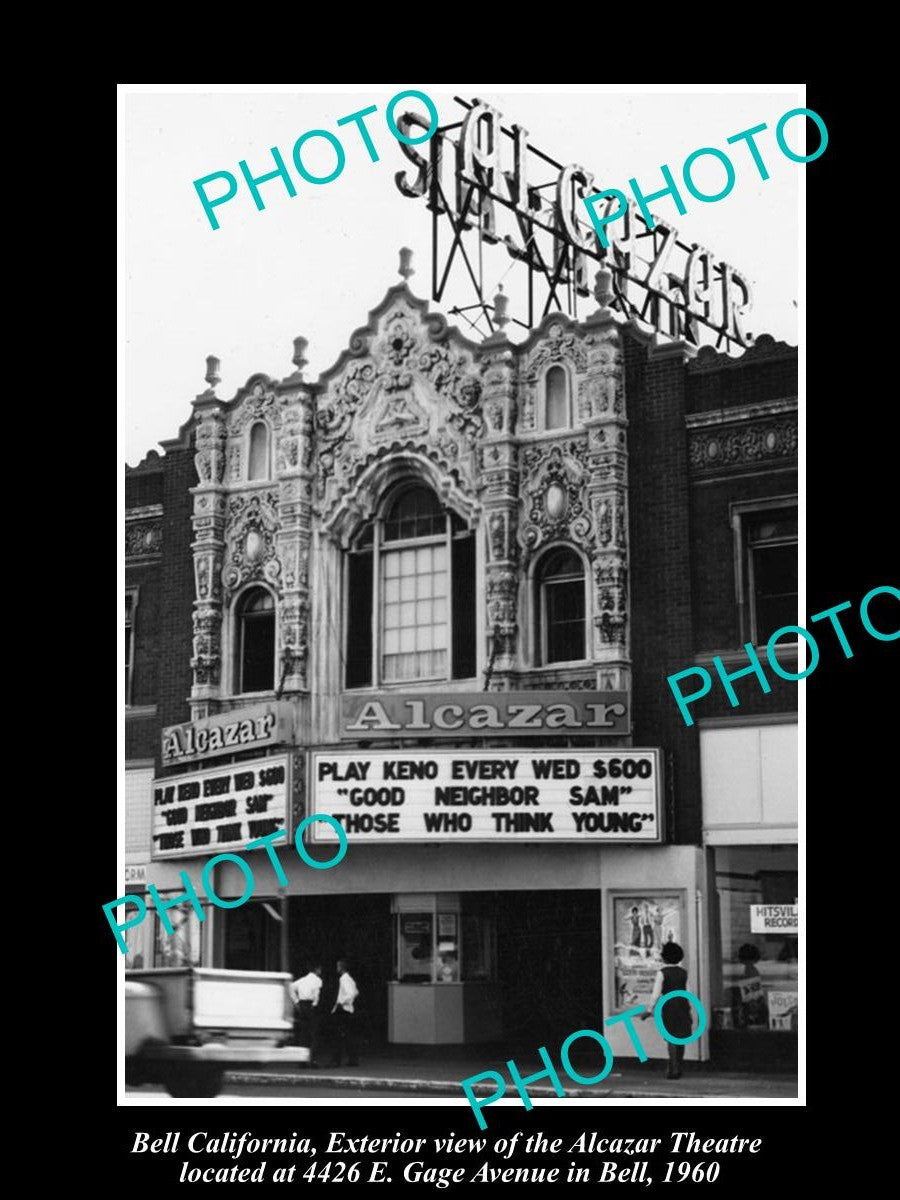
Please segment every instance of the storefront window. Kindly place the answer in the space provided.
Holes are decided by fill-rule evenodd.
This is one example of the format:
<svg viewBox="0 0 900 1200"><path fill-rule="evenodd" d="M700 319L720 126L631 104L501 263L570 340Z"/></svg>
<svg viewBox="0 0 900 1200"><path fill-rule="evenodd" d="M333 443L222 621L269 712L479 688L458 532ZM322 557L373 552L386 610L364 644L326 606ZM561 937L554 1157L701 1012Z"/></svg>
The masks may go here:
<svg viewBox="0 0 900 1200"><path fill-rule="evenodd" d="M224 919L224 966L228 969L276 971L281 969L281 922L283 916L279 902L253 901L239 908L225 913L219 919Z"/></svg>
<svg viewBox="0 0 900 1200"><path fill-rule="evenodd" d="M187 903L167 909L167 915L174 932L170 934L166 931L157 913L155 917L155 966L160 967L189 967L201 965L201 924L191 904Z"/></svg>
<svg viewBox="0 0 900 1200"><path fill-rule="evenodd" d="M797 1033L798 939L794 925L798 888L797 850L795 846L716 847L715 864L720 934L721 968L714 1018L716 1028Z"/></svg>

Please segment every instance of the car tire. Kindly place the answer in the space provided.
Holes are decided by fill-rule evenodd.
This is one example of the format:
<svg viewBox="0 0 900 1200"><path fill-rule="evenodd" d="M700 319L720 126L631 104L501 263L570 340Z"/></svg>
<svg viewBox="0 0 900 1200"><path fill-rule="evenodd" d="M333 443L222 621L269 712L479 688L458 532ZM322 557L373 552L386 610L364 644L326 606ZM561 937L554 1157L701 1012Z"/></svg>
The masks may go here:
<svg viewBox="0 0 900 1200"><path fill-rule="evenodd" d="M125 1082L127 1086L134 1087L139 1087L148 1081L143 1066L139 1061L126 1059L125 1068Z"/></svg>
<svg viewBox="0 0 900 1200"><path fill-rule="evenodd" d="M219 1094L223 1080L223 1071L218 1067L206 1065L192 1066L183 1067L169 1072L165 1081L166 1088L170 1095L176 1098L202 1098L213 1097Z"/></svg>

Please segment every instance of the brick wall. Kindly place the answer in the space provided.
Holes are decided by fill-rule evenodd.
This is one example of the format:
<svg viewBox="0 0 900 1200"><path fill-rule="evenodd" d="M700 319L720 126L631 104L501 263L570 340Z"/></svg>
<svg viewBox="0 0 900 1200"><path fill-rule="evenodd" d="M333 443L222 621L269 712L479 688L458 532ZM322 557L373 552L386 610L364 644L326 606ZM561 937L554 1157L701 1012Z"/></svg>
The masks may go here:
<svg viewBox="0 0 900 1200"><path fill-rule="evenodd" d="M707 347L700 351L694 360L686 365L687 384L686 395L686 412L693 413L797 396L797 350L766 335L761 335L753 346L739 357L719 354Z"/></svg>
<svg viewBox="0 0 900 1200"><path fill-rule="evenodd" d="M692 479L690 500L691 544L691 579L695 654L742 649L735 571L735 550L729 505L798 494L797 462L795 458L775 462L761 462L757 470L745 463L717 479ZM728 358L705 349L686 368L687 409L693 413L795 398L798 391L796 350L765 335L739 358ZM711 693L691 706L694 719L723 716L770 714L797 711L797 683L782 679L768 669L764 653L760 657L773 691L764 694L752 675L733 683L741 705L732 708L712 665L703 663L713 676ZM750 664L744 653L738 661L723 664L729 673ZM693 665L688 657L677 670ZM794 669L787 661L784 669Z"/></svg>
<svg viewBox="0 0 900 1200"><path fill-rule="evenodd" d="M188 697L191 689L192 615L194 589L191 541L192 496L189 489L197 483L192 448L170 448L164 457L153 452L136 468L127 470L125 484L127 509L162 503L162 554L158 560L126 567L126 588L139 587L139 598L134 627L134 671L131 703L135 707L156 705L156 715L127 717L125 725L126 761L153 759L159 768L160 728L189 719Z"/></svg>
<svg viewBox="0 0 900 1200"><path fill-rule="evenodd" d="M634 734L635 745L661 745L668 751L666 765L667 794L674 798L674 812L667 800L668 841L680 843L699 843L701 826L699 747L695 733L685 726L666 686L665 678L693 656L687 444L684 420L685 370L678 358L649 360L646 348L626 334L625 352L629 458L629 501Z"/></svg>
<svg viewBox="0 0 900 1200"><path fill-rule="evenodd" d="M729 504L797 494L796 462L740 469L716 482L690 478L685 414L794 398L797 394L797 351L764 336L738 360L705 349L692 362L650 357L645 346L630 334L626 336L626 387L628 420L634 733L636 744L661 745L668 750L668 810L669 840L681 843L700 842L702 815L697 730L685 725L665 678L694 664L695 657L705 652L739 651L742 645L735 591L734 547ZM768 671L772 692L765 695L752 677L734 682L741 708L732 709L717 678L710 695L691 708L694 717L792 712L797 708L797 685ZM748 663L744 658L725 667L733 671Z"/></svg>
<svg viewBox="0 0 900 1200"><path fill-rule="evenodd" d="M163 536L165 548L162 578L162 642L159 669L159 714L161 727L186 721L190 718L189 699L192 682L191 670L194 586L191 519L193 500L190 490L197 482L193 450L169 448L166 457Z"/></svg>

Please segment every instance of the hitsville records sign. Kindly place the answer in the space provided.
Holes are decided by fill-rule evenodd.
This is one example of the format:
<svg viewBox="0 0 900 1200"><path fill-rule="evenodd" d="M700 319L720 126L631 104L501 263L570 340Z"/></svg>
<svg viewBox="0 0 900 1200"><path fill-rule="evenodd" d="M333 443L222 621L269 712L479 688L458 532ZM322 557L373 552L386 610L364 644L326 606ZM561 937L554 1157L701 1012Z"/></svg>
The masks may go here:
<svg viewBox="0 0 900 1200"><path fill-rule="evenodd" d="M340 822L349 841L549 841L660 842L663 836L660 750L626 748L613 751L589 750L457 750L368 752L314 751L309 757L310 814L329 814ZM311 829L313 842L335 842L337 834L319 821Z"/></svg>

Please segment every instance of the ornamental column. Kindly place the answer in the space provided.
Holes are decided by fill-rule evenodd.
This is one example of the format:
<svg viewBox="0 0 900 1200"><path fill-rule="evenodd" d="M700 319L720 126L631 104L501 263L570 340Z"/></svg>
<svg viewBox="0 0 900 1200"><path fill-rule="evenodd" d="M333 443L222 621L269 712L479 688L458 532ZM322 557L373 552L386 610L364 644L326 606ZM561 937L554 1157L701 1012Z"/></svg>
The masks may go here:
<svg viewBox="0 0 900 1200"><path fill-rule="evenodd" d="M282 565L278 670L281 692L286 693L308 691L309 625L309 564L313 483L313 397L311 389L303 380L307 339L298 336L294 341L293 361L297 369L276 388L282 400L282 425L277 444L276 471L279 482L279 526L276 540L278 556Z"/></svg>
<svg viewBox="0 0 900 1200"><path fill-rule="evenodd" d="M508 298L502 293L502 286L494 301L494 322L499 330L483 341L481 357L483 375L482 410L485 422L485 435L481 452L486 554L485 575L488 656L484 684L486 690L507 691L516 687L519 628L519 550L517 532L519 476L516 447L516 364L513 349L504 331Z"/></svg>
<svg viewBox="0 0 900 1200"><path fill-rule="evenodd" d="M193 682L190 699L192 720L208 716L210 700L219 699L221 682L222 606L221 574L223 562L226 503L224 481L226 432L223 409L214 389L220 381L220 361L211 355L207 359L206 390L193 401L195 433L195 462L199 483L191 490L194 498L192 522L194 537L192 545L195 585L195 599L193 609Z"/></svg>
<svg viewBox="0 0 900 1200"><path fill-rule="evenodd" d="M601 307L584 321L588 354L588 375L586 383L587 413L583 422L588 433L588 501L595 531L591 554L593 594L593 659L597 667L598 687L602 690L627 690L630 686L631 669L628 594L628 522L626 418L623 354L620 331L609 304L612 298L610 271L601 269L596 276L595 295Z"/></svg>

